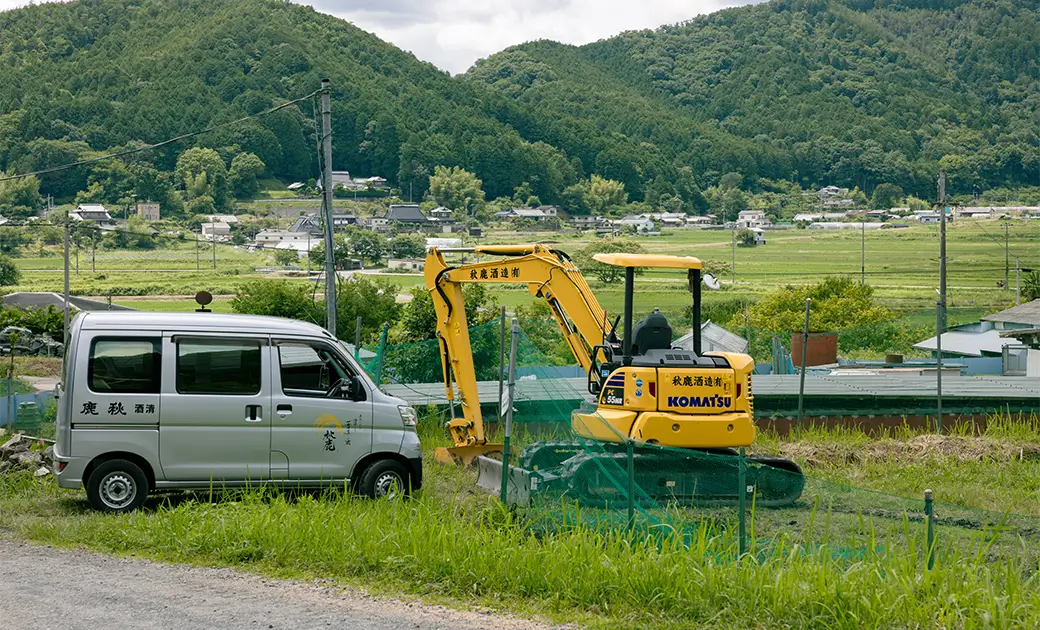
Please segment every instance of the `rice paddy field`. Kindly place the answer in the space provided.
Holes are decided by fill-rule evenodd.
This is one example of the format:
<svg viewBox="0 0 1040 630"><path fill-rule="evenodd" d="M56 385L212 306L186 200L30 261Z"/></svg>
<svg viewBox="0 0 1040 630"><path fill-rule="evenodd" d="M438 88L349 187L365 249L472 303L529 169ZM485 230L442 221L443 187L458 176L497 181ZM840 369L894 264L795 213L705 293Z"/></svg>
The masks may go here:
<svg viewBox="0 0 1040 630"><path fill-rule="evenodd" d="M650 252L696 256L718 267L722 290L706 293L705 301L741 296L755 297L778 286L816 282L829 275L861 276L861 258L865 265L863 278L876 289L876 295L887 306L904 315L934 308L938 283L938 227L933 225L918 225L907 228L865 231L789 229L767 231L767 245L731 248L731 231L700 229L667 229L660 235L631 237ZM182 297L204 289L216 294L231 294L247 278L272 276L261 270L274 264L273 255L224 244L215 246L166 238L163 247L152 250L99 250L92 256L89 246L79 247L78 272L74 247L71 289L74 294L101 296L152 296L156 298L138 307L181 310ZM994 311L1014 303L1015 259L1025 268L1040 268L1040 221L1009 220L1006 251L1002 221L964 219L948 225L948 305L951 310ZM62 286L62 259L59 249L53 246L31 251L25 249L15 261L23 272L21 282L10 290L60 291ZM670 313L689 303L684 278L663 271L639 277L641 302L648 309L656 307ZM588 233L518 232L492 229L485 239L467 239L467 245L527 242L545 242L572 254L597 239ZM607 285L590 280L602 304L608 311L619 311L624 294L619 284ZM508 308L529 303L532 299L524 286L506 286L495 289L497 299ZM385 274L404 293L423 282L420 274ZM1008 288L999 288L996 283L1004 279L1006 258L1010 268ZM291 281L309 282L299 276Z"/></svg>

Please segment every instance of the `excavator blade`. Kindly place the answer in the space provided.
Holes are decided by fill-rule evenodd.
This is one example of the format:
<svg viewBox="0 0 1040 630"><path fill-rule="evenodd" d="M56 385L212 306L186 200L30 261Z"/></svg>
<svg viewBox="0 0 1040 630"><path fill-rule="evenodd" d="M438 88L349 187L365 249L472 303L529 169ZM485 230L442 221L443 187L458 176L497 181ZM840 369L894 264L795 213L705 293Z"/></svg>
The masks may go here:
<svg viewBox="0 0 1040 630"><path fill-rule="evenodd" d="M537 488L537 474L519 467L509 466L509 473L506 500L507 504L518 504L525 505L530 501L532 490L532 485ZM476 461L478 472L477 487L498 496L501 494L502 474L503 461L483 456L479 456Z"/></svg>
<svg viewBox="0 0 1040 630"><path fill-rule="evenodd" d="M497 443L487 443L480 445L454 446L452 447L439 447L434 450L434 460L440 464L449 465L461 465L467 467L471 466L477 457L491 453L502 452L503 448L503 444Z"/></svg>

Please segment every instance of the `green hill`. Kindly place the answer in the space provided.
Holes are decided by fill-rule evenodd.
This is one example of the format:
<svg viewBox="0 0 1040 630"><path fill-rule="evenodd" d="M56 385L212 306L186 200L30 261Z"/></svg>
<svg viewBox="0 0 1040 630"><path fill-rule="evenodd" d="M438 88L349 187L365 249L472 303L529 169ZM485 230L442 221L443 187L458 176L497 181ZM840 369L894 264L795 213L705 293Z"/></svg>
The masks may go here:
<svg viewBox="0 0 1040 630"><path fill-rule="evenodd" d="M493 157L504 162L485 173L490 195L509 194L522 181L553 181L546 170L568 162L553 148L525 142L513 128L525 128L516 104L485 89L454 78L346 22L302 6L273 0L79 0L68 3L42 4L0 13L0 169L27 171L67 162L90 153L141 142L150 143L264 110L317 89L322 76L331 79L334 91L334 167L362 175L381 174L405 186L414 178L421 194L427 174L438 163L481 165ZM199 137L196 143L215 148L233 146L257 154L275 176L304 180L317 176L312 106L308 102L251 123ZM42 179L43 191L66 197L85 187L91 171L83 169ZM168 172L187 144L176 144L141 158Z"/></svg>
<svg viewBox="0 0 1040 630"><path fill-rule="evenodd" d="M880 182L890 182L931 198L940 159L949 170L952 191L1040 184L1040 61L1040 6L1034 0L907 0L899 3L886 0L775 0L766 4L735 8L652 31L632 32L578 48L544 41L517 46L478 62L466 75L470 80L486 84L532 108L542 137L604 174L633 184L651 175L639 168L660 158L675 164L691 164L703 185L732 170L753 178L793 179L807 186L829 183L870 190ZM598 145L596 136L621 135L628 141L622 157Z"/></svg>
<svg viewBox="0 0 1040 630"><path fill-rule="evenodd" d="M745 187L771 186L759 178L870 189L884 181L929 198L940 159L950 172L953 192L1040 184L1037 125L1040 113L1038 12L1034 0L947 0L891 2L787 0L723 11L678 25L625 34L582 47L535 41L483 59L463 77L452 77L342 20L279 0L78 0L37 5L0 13L0 171L32 171L234 120L311 93L325 76L333 80L334 167L360 175L382 175L418 197L435 165L462 165L482 178L488 198L509 195L525 181L543 202L558 202L565 187L594 173L623 182L633 200L672 193L690 202L727 172L741 173ZM260 119L118 161L41 176L41 192L67 199L92 185L99 199L171 197L176 158L192 144L216 149L227 166L241 151L258 155L272 176L302 181L317 176L313 106L306 101Z"/></svg>

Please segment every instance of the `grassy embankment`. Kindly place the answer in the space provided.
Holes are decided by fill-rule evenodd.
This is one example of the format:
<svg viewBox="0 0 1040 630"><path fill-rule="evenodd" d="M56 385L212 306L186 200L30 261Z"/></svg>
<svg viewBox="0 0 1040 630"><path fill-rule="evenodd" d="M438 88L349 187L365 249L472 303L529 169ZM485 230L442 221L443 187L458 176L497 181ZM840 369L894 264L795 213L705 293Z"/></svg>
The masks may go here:
<svg viewBox="0 0 1040 630"><path fill-rule="evenodd" d="M766 436L758 448L793 454L813 476L808 494L796 508L752 512L750 556L738 562L733 510L661 509L651 515L688 535L656 533L536 527L553 513L506 512L492 499L473 492L473 472L428 464L427 484L419 498L399 504L373 502L335 493L323 497L252 493L210 502L205 495L157 500L136 514L119 517L89 513L82 495L23 477L0 479L0 525L15 535L43 543L195 563L237 566L271 575L329 579L379 592L407 593L459 605L473 604L603 627L813 627L1028 628L1040 625L1040 589L1037 583L1035 529L1020 542L1012 530L984 525L1001 520L999 513L975 514L982 526L974 530L966 520L956 526L943 516L964 511L953 504L1040 515L1037 419L994 422L982 438L921 436L902 433L880 440L852 431L810 431L784 443ZM860 510L827 509L825 488L841 490L846 483L917 498L927 484L935 488L940 517L938 561L932 572L925 568L920 503L864 491ZM444 440L432 423L423 426L426 449ZM913 506L905 513L891 511L896 504ZM1040 520L1016 518L1016 525Z"/></svg>

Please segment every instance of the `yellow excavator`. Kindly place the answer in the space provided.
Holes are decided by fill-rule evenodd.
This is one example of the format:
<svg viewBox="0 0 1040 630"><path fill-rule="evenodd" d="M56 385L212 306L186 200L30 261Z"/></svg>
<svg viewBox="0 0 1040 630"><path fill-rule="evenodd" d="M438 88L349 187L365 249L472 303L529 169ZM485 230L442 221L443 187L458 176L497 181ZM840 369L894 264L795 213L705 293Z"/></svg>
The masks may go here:
<svg viewBox="0 0 1040 630"><path fill-rule="evenodd" d="M539 442L525 449L510 476L525 486L522 497L534 491L561 490L593 504L608 503L617 490L602 474L602 459L623 458L627 442L638 444L633 474L651 499L692 504L718 504L738 501L736 448L750 446L755 438L751 376L755 364L749 355L725 352L702 352L700 326L702 263L694 257L623 253L594 255L595 261L625 269L624 313L611 323L582 274L567 254L540 243L459 248L432 248L425 259L424 279L435 305L446 396L454 413L445 425L455 445L435 451L437 462L470 464L476 459L493 466L493 460L479 456L502 451L503 444L488 442L481 413L462 287L465 283L526 284L532 296L545 299L571 351L588 376L588 390L598 401L594 412L574 412L570 423L576 435L600 444L593 452L579 442ZM685 270L692 299L692 347L673 348L671 324L656 310L633 325L636 268ZM761 505L784 505L797 500L805 483L799 467L788 459L752 455L747 482ZM475 263L452 265L445 260L444 253L472 253L486 258ZM616 328L623 320L623 331L619 340ZM655 445L683 450L657 449Z"/></svg>

